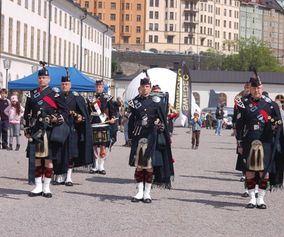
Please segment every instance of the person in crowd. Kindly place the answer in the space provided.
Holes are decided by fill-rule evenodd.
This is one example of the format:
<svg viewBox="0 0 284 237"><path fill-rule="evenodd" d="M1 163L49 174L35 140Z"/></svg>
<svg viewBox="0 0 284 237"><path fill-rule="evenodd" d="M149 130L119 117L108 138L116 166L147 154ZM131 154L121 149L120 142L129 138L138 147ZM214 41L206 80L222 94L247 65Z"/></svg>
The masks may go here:
<svg viewBox="0 0 284 237"><path fill-rule="evenodd" d="M20 143L19 139L20 133L20 127L21 119L24 113L24 109L22 105L20 103L18 99L18 96L14 95L12 96L11 97L11 103L4 111L5 115L7 115L9 119L9 145L8 149L11 150L13 150L13 137L17 138L16 139L16 146L15 151L19 151L20 147Z"/></svg>
<svg viewBox="0 0 284 237"><path fill-rule="evenodd" d="M26 102L24 116L24 127L25 135L28 139L27 156L30 159L35 159L35 187L29 194L30 197L41 196L48 198L52 198L52 194L50 190L50 184L53 173L53 161L59 159L62 153L62 144L58 143L54 138L59 134L54 134L56 131L56 126L62 125L67 118L67 108L65 103L60 97L58 88L49 88L50 79L48 70L45 66L46 62L41 62L43 67L38 72L38 83L39 87L31 91L28 95Z"/></svg>
<svg viewBox="0 0 284 237"><path fill-rule="evenodd" d="M224 104L221 104L221 105L217 107L216 112L216 116L217 124L215 132L215 135L217 135L221 136L222 126L223 126L224 112Z"/></svg>
<svg viewBox="0 0 284 237"><path fill-rule="evenodd" d="M113 97L104 92L104 84L103 80L96 80L96 92L94 96L88 98L87 102L88 106L88 110L91 116L91 122L93 129L93 139L95 164L93 168L90 169L90 173L95 173L103 175L107 175L104 166L105 160L107 156L107 149L111 144L110 126L115 123L116 120L115 113L112 101Z"/></svg>
<svg viewBox="0 0 284 237"><path fill-rule="evenodd" d="M255 77L250 78L250 94L242 98L237 105L238 106L236 118L236 136L238 148L238 154L242 155L246 161L246 170L245 174L246 178L246 185L248 189L250 200L246 207L251 209L256 207L260 209L266 209L267 207L264 201L266 191L269 181L272 187L282 186L283 180L277 179L271 180L271 178L277 169L277 164L273 158L275 156L274 148L276 150L279 137L274 135L279 133L278 132L279 127L282 127L282 122L281 117L277 111L270 98L262 95L263 90L263 86L257 74ZM255 191L256 183L259 187L258 196L256 199Z"/></svg>
<svg viewBox="0 0 284 237"><path fill-rule="evenodd" d="M67 121L66 121L70 128L70 133L66 142L61 159L56 161L56 167L55 171L56 177L54 184L64 184L67 186L73 186L72 176L73 168L88 165L93 163L92 131L89 113L84 99L78 92L71 90L72 84L67 70L66 69L67 75L62 77L61 82L61 89L60 96L65 103L68 109L68 117Z"/></svg>
<svg viewBox="0 0 284 237"><path fill-rule="evenodd" d="M192 120L191 118L192 132L192 149L198 149L199 146L200 136L202 125L202 121L199 115L198 111L195 111Z"/></svg>
<svg viewBox="0 0 284 237"><path fill-rule="evenodd" d="M6 108L10 105L10 101L7 98L7 90L3 88L3 89L0 90L0 133L1 141L0 148L2 145L2 149L9 149L8 144L8 134L9 122L9 118L4 112Z"/></svg>
<svg viewBox="0 0 284 237"><path fill-rule="evenodd" d="M140 94L133 99L129 101L130 114L128 126L128 136L131 141L131 148L129 160L129 165L136 167L134 176L137 183L138 193L130 200L133 202L143 201L145 203L151 203L152 201L150 194L152 183L160 187L171 188L171 178L174 174L173 161L171 152L170 137L167 127L166 114L166 108L162 101L164 101L155 94L150 95L151 89L151 82L147 77L140 80Z"/></svg>

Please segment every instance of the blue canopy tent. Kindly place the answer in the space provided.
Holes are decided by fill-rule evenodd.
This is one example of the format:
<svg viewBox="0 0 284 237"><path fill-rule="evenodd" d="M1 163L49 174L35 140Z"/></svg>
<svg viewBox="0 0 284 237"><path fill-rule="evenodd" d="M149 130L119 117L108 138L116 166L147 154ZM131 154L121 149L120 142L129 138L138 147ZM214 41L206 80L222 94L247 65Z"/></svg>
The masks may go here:
<svg viewBox="0 0 284 237"><path fill-rule="evenodd" d="M90 79L89 77L85 75L75 68L73 67L69 67L68 69L72 86L72 90L80 92L94 92L96 83L95 80ZM21 79L15 80L8 83L8 89L11 90L31 90L37 87L38 87L38 83L37 79L38 75L38 72L34 72L34 73L28 76ZM56 87L60 88L61 82L61 78L62 76L66 76L66 71L64 67L47 67L51 79L50 82L49 86L52 87ZM105 84L104 91L108 91L108 86L106 85Z"/></svg>

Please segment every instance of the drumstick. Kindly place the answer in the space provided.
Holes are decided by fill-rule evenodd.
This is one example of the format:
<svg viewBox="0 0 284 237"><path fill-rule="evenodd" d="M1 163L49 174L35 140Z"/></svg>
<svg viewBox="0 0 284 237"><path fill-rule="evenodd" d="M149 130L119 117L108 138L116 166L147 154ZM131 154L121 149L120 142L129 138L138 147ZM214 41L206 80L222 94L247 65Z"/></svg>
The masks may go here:
<svg viewBox="0 0 284 237"><path fill-rule="evenodd" d="M98 124L105 124L110 122L112 120L107 120L104 122ZM120 118L114 118L114 120L118 120Z"/></svg>

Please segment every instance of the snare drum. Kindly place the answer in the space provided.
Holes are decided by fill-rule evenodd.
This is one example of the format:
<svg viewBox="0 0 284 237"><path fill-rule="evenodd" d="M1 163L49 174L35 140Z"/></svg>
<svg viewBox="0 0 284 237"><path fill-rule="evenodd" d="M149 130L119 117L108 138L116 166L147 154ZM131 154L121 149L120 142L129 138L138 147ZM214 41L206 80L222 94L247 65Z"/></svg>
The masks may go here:
<svg viewBox="0 0 284 237"><path fill-rule="evenodd" d="M103 145L108 146L110 143L110 125L108 124L92 124L93 136L93 145Z"/></svg>

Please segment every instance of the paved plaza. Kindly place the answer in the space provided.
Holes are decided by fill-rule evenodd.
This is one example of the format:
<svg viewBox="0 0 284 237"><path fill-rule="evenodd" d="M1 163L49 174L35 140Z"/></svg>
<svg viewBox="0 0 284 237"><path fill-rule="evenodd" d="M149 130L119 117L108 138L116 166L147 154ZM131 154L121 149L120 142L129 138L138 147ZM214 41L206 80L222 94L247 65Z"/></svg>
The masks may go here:
<svg viewBox="0 0 284 237"><path fill-rule="evenodd" d="M0 150L1 157L0 182L0 237L27 236L51 237L56 236L80 237L89 236L135 236L173 237L189 236L284 236L284 193L280 191L268 193L266 197L267 210L254 209L250 210L244 208L249 199L241 197L243 190L243 183L239 182L240 173L235 171L236 156L235 151L235 141L229 130L223 131L222 136L215 136L213 130L202 129L201 134L201 142L199 150L190 150L190 134L187 133L188 129L176 128L173 138L173 152L175 160L175 176L172 190L152 189L153 204L130 203L131 196L135 194L134 171L128 164L129 148L123 147L123 134L119 133L119 141L115 145L106 163L107 176L93 175L81 170L73 175L74 187L58 186L50 186L54 196L50 199L42 197L29 198L27 194L32 188L27 182L27 160L24 154L26 139L21 135L22 144L20 152Z"/></svg>

